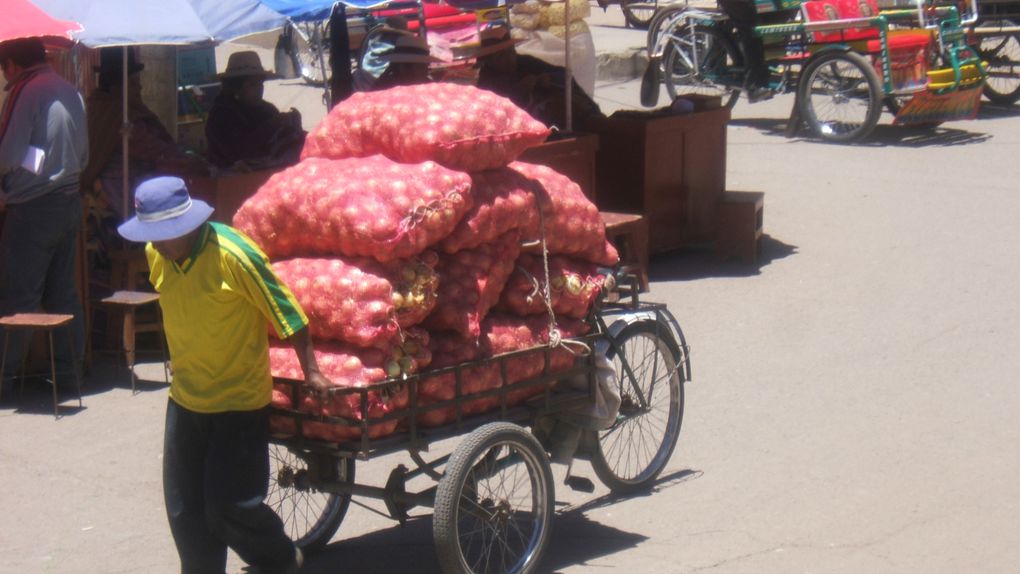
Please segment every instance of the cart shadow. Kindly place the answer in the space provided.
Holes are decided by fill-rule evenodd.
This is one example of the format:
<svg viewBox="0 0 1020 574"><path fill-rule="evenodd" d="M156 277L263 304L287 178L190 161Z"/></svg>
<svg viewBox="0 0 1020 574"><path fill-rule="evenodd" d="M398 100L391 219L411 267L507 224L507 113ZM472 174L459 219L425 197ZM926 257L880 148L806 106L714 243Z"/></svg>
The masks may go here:
<svg viewBox="0 0 1020 574"><path fill-rule="evenodd" d="M440 574L440 569L435 553L432 535L432 515L428 514L411 517L403 526L397 526L334 542L318 553L306 556L302 572L309 574L332 574L340 570L345 574L362 574L414 572L418 574ZM561 569L581 564L637 546L649 538L645 535L624 531L591 519L586 513L620 503L632 498L651 495L658 491L700 476L701 471L683 470L661 476L648 493L624 497L607 494L582 504L557 511L553 524L552 534L541 563L541 571L554 573Z"/></svg>
<svg viewBox="0 0 1020 574"><path fill-rule="evenodd" d="M977 144L991 139L990 134L940 126L936 127L899 126L887 124L878 124L866 139L848 144L827 142L815 137L803 125L797 132L795 136L787 138L790 142L818 143L828 145L851 145L861 147L885 147L889 146L908 147L942 147ZM729 121L731 125L754 128L766 135L773 135L785 138L788 120L779 118L742 118Z"/></svg>
<svg viewBox="0 0 1020 574"><path fill-rule="evenodd" d="M1020 116L1020 105L1009 105L995 104L984 102L976 118L978 120L992 120L1006 118L1016 117Z"/></svg>
<svg viewBox="0 0 1020 574"><path fill-rule="evenodd" d="M723 259L717 256L710 246L697 246L660 254L652 257L649 268L649 281L693 280L714 277L749 277L761 274L761 269L775 261L797 254L797 246L785 243L767 234L761 236L761 248L754 263L746 263L733 258Z"/></svg>

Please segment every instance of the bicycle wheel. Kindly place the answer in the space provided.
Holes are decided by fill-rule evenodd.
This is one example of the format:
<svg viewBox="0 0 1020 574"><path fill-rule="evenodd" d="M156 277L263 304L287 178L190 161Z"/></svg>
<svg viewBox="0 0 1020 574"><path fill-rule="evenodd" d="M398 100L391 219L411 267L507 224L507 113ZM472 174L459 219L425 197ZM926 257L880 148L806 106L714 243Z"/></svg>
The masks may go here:
<svg viewBox="0 0 1020 574"><path fill-rule="evenodd" d="M328 77L329 57L329 31L328 22L318 21L289 23L293 29L292 56L296 70L307 83L318 86L323 85Z"/></svg>
<svg viewBox="0 0 1020 574"><path fill-rule="evenodd" d="M827 141L844 143L863 138L873 130L881 114L883 94L877 74L869 62L861 54L840 51L823 53L815 57L806 64L799 81L797 101L803 118L815 134Z"/></svg>
<svg viewBox="0 0 1020 574"><path fill-rule="evenodd" d="M684 403L681 350L666 327L654 320L646 320L628 325L615 337L616 347L611 346L606 356L615 366L621 398L621 404L617 422L609 429L599 432L597 448L592 459L593 471L612 492L630 493L649 489L668 462L675 448L681 428Z"/></svg>
<svg viewBox="0 0 1020 574"><path fill-rule="evenodd" d="M334 494L317 489L320 480L350 484L354 483L354 460L321 455L316 458L317 465L310 467L306 459L282 445L270 444L270 487L266 502L282 519L288 536L301 548L310 552L320 549L327 544L337 531L347 511L351 499L350 495Z"/></svg>
<svg viewBox="0 0 1020 574"><path fill-rule="evenodd" d="M629 25L637 29L647 29L653 17L658 6L658 0L621 0L620 4L626 21Z"/></svg>
<svg viewBox="0 0 1020 574"><path fill-rule="evenodd" d="M657 44L663 26L674 16L687 9L687 5L685 1L684 3L672 4L661 6L657 9L649 24L646 36L646 49L650 55Z"/></svg>
<svg viewBox="0 0 1020 574"><path fill-rule="evenodd" d="M668 32L675 35L666 47L663 63L663 76L669 96L673 100L680 96L695 94L721 97L723 105L730 108L734 106L740 94L740 88L727 86L719 83L732 73L733 69L742 65L742 60L739 52L731 40L718 30L701 26L684 26L677 30Z"/></svg>
<svg viewBox="0 0 1020 574"><path fill-rule="evenodd" d="M549 540L555 498L551 468L544 449L528 431L514 424L498 422L482 426L468 435L453 452L437 488L433 521L434 540L441 568L445 574L521 574L535 572L542 553Z"/></svg>
<svg viewBox="0 0 1020 574"><path fill-rule="evenodd" d="M980 58L988 64L986 82L983 88L983 94L991 102L1004 105L1011 105L1020 100L1020 36L1006 34L1004 35L986 36L981 38L978 47ZM1008 20L994 20L982 22L981 28L1014 26L1015 24Z"/></svg>

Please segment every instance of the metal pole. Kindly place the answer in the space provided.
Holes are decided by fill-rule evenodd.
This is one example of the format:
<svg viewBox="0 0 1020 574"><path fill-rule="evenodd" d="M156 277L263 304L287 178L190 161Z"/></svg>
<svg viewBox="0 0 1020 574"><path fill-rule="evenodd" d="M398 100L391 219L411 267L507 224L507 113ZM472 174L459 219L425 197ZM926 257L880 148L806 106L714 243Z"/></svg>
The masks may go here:
<svg viewBox="0 0 1020 574"><path fill-rule="evenodd" d="M573 128L572 115L572 74L571 63L570 4L570 0L564 0L564 10L565 30L564 34L565 48L564 58L565 78L565 128L566 132L571 133Z"/></svg>
<svg viewBox="0 0 1020 574"><path fill-rule="evenodd" d="M124 220L127 220L131 215L129 210L131 202L129 202L130 189L129 166L129 136L130 128L128 108L128 79L129 75L128 68L128 45L122 48L122 108L123 118L121 131L122 135L122 212Z"/></svg>

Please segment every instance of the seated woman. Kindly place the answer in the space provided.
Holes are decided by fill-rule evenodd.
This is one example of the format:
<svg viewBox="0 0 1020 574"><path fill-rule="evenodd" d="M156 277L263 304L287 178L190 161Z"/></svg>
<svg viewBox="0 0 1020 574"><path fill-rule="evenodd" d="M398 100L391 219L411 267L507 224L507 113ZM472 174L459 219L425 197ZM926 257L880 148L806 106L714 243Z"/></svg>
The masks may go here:
<svg viewBox="0 0 1020 574"><path fill-rule="evenodd" d="M480 47L476 55L479 69L477 87L488 90L508 98L544 124L565 129L566 121L565 69L529 55L521 55L516 52L515 44L506 28L494 27L482 31L480 35ZM571 77L571 117L574 131L590 131L599 119L604 117L597 103Z"/></svg>
<svg viewBox="0 0 1020 574"><path fill-rule="evenodd" d="M281 112L271 103L263 99L265 79L279 77L263 68L258 54L253 51L240 51L230 55L225 72L218 76L223 84L209 111L205 131L207 140L209 161L219 167L247 171L253 169L294 164L298 161L306 133L302 128L300 113L294 109L288 112Z"/></svg>
<svg viewBox="0 0 1020 574"><path fill-rule="evenodd" d="M133 205L132 193L136 183L157 174L194 175L209 172L206 163L198 156L189 154L179 147L153 111L143 102L140 74L145 65L135 62L134 50L128 49L127 91L128 117L130 128L128 135L128 196L125 203L122 126L124 110L124 76L122 48L101 48L97 87L86 100L89 143L89 161L82 175L82 186L86 193L93 193L97 200L104 200L108 207L121 221L131 214L124 212L124 204Z"/></svg>

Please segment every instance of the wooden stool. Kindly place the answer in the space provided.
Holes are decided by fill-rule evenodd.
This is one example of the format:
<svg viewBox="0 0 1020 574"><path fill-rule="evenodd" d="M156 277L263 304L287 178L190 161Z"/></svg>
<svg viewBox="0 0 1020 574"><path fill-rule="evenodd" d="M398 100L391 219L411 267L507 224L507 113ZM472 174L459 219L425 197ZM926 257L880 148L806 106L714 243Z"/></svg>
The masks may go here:
<svg viewBox="0 0 1020 574"><path fill-rule="evenodd" d="M135 322L135 312L140 307L158 302L160 296L156 293L132 291L118 291L100 301L101 304L114 308L122 312L123 316L122 345L131 379L132 392L136 392L136 376L133 369L136 355L135 342L137 332L154 331L159 332L161 337L160 344L163 360L165 380L169 384L169 376L167 372L167 359L165 346L162 340L162 323L158 304L156 305L157 311L157 321L140 325Z"/></svg>
<svg viewBox="0 0 1020 574"><path fill-rule="evenodd" d="M9 336L11 331L20 330L32 331L41 330L47 332L49 345L51 380L49 381L53 389L53 405L55 418L59 418L58 405L58 397L53 336L53 330L60 327L68 326L74 318L71 314L20 313L0 318L0 325L5 328L4 347L3 354L0 360L0 380L4 371L6 364ZM79 408L82 408L81 383L76 368L72 367L78 396ZM73 354L74 347L72 332L68 329L68 341Z"/></svg>
<svg viewBox="0 0 1020 574"><path fill-rule="evenodd" d="M721 258L735 257L748 264L754 264L761 249L761 239L763 232L763 214L764 192L755 192L725 191L718 207L717 220L716 255Z"/></svg>
<svg viewBox="0 0 1020 574"><path fill-rule="evenodd" d="M606 234L607 239L616 246L620 253L621 263L631 268L637 277L642 292L647 292L649 288L647 271L648 265L648 224L643 215L602 211L600 214L605 224Z"/></svg>

